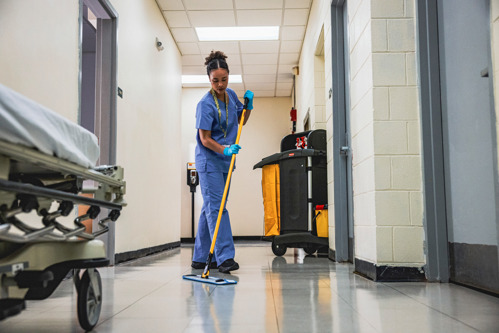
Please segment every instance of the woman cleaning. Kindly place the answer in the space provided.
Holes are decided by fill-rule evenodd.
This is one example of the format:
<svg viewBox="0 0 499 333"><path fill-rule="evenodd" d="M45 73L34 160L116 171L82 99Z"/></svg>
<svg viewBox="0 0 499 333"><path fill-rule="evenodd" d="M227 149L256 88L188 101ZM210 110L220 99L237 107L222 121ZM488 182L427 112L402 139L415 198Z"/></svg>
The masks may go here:
<svg viewBox="0 0 499 333"><path fill-rule="evenodd" d="M195 156L196 168L198 172L202 195L204 200L199 220L197 234L195 242L192 267L196 269L204 268L210 249L212 238L215 228L231 160L232 154L237 154L241 147L235 143L238 130L238 125L243 110L243 106L232 89L228 88L229 70L226 60L227 56L222 51L212 51L206 59L207 72L211 85L211 90L205 94L198 104L196 112L197 143ZM218 267L219 271L225 273L238 269L240 265L234 260L235 251L228 212L224 206L212 261L210 267L213 268ZM248 100L243 126L248 121L253 105L253 93L248 90L243 97Z"/></svg>

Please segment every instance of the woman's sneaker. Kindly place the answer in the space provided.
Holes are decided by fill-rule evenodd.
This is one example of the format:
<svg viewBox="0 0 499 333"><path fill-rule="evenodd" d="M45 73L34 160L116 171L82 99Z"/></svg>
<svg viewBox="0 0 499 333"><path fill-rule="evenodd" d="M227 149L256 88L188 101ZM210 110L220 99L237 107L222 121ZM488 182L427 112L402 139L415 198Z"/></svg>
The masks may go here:
<svg viewBox="0 0 499 333"><path fill-rule="evenodd" d="M204 269L206 264L202 262L200 262L192 261L191 267L195 269ZM210 267L211 268L217 268L217 263L215 262L211 262Z"/></svg>
<svg viewBox="0 0 499 333"><path fill-rule="evenodd" d="M239 269L239 266L237 262L236 262L232 259L227 259L218 267L220 272L225 273L227 273L231 271Z"/></svg>

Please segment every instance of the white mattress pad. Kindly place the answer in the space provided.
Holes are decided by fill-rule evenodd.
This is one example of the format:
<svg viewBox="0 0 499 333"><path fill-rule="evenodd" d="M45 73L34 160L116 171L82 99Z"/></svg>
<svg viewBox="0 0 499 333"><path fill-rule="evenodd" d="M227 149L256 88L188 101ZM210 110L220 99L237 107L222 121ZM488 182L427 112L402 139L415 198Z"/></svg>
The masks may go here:
<svg viewBox="0 0 499 333"><path fill-rule="evenodd" d="M94 134L51 110L0 84L0 140L35 148L43 152L88 168L94 168L100 153L97 138Z"/></svg>

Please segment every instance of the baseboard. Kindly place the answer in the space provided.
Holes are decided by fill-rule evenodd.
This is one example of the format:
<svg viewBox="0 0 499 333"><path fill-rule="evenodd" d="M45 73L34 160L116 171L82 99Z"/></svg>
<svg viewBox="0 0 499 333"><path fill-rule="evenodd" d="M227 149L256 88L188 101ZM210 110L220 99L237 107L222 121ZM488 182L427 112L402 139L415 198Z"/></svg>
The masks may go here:
<svg viewBox="0 0 499 333"><path fill-rule="evenodd" d="M355 273L366 277L376 282L421 282L426 280L423 267L388 266L384 265L379 266L375 264L355 258Z"/></svg>
<svg viewBox="0 0 499 333"><path fill-rule="evenodd" d="M263 240L263 236L233 236L233 240L236 242L237 241L261 241ZM181 238L181 243L185 243L190 244L194 243L194 239L192 238Z"/></svg>
<svg viewBox="0 0 499 333"><path fill-rule="evenodd" d="M174 242L161 245L137 250L120 253L115 254L115 264L117 264L132 260L137 259L153 254L161 252L175 248L180 246L180 241L176 241L178 242Z"/></svg>

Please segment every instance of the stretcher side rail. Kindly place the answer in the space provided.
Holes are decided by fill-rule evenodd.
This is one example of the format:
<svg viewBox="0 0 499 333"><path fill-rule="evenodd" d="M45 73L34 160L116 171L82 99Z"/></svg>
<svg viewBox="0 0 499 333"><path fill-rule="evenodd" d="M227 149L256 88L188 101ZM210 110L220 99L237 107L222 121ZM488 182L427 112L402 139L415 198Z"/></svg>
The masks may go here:
<svg viewBox="0 0 499 333"><path fill-rule="evenodd" d="M40 152L34 149L0 140L0 241L6 241L18 243L49 241L65 241L80 238L91 240L109 230L106 223L117 220L121 210L126 204L123 198L127 184L123 180L123 169L119 166L99 166L93 169L88 169L73 163ZM90 205L88 212L74 219L74 228L69 228L58 222L57 218L69 215L75 204ZM42 218L43 227L32 227L19 220L16 215L29 212L34 209ZM102 209L109 209L108 216L98 221L99 229L91 233L87 233L83 221L96 218ZM54 201L59 203L59 208L53 212L49 212L51 205ZM78 194L91 193L93 197ZM91 187L84 188L89 180Z"/></svg>

